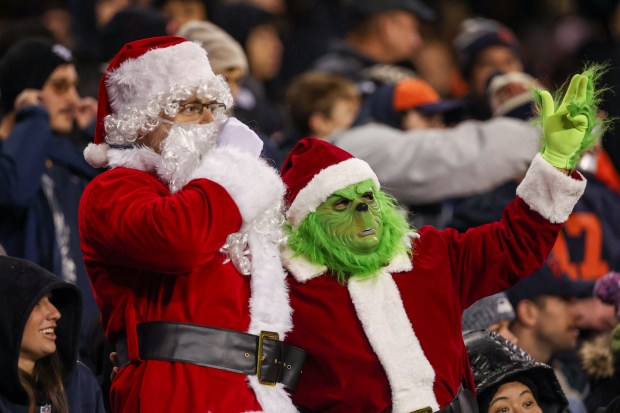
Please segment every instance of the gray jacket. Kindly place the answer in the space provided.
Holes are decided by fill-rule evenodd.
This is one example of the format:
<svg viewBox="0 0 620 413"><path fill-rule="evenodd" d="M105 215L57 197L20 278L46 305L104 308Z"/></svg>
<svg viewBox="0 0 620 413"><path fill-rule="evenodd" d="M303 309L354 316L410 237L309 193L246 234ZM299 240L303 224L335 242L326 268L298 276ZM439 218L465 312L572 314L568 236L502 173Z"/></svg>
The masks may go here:
<svg viewBox="0 0 620 413"><path fill-rule="evenodd" d="M406 131L398 130L382 124L371 122L334 135L329 138L331 142L368 163L377 175L384 189L392 194L403 204L412 205L431 203L454 197L461 197L487 191L501 184L524 175L535 154L540 150L540 128L519 120L504 118L496 118L488 121L466 121L453 128Z"/></svg>

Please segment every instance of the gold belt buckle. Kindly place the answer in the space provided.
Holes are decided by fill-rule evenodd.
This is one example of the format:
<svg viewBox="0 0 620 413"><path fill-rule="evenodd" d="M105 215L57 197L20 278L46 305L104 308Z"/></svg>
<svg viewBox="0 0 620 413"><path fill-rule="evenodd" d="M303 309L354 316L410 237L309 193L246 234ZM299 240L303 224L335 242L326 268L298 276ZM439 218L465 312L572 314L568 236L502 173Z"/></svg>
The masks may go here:
<svg viewBox="0 0 620 413"><path fill-rule="evenodd" d="M257 369L256 373L259 383L263 385L270 386L274 386L278 383L275 381L263 380L261 372L262 368L262 364L265 358L263 351L263 340L266 338L274 340L279 340L279 334L275 332L261 331L259 335L258 349L257 354Z"/></svg>
<svg viewBox="0 0 620 413"><path fill-rule="evenodd" d="M412 411L411 413L432 413L433 411L431 407L430 406L426 406L426 407Z"/></svg>

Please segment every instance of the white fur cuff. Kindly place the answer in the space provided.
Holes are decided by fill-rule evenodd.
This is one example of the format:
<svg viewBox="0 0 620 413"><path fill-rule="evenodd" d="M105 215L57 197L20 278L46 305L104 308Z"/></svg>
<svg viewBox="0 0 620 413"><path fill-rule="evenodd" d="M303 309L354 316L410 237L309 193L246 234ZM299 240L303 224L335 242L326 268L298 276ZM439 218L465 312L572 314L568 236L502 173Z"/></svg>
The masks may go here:
<svg viewBox="0 0 620 413"><path fill-rule="evenodd" d="M244 223L251 222L259 215L281 202L285 190L284 185L276 170L267 164L264 160L256 158L231 147L215 147L203 159L200 166L192 173L191 179L204 178L214 181L224 187L235 202L241 213Z"/></svg>
<svg viewBox="0 0 620 413"><path fill-rule="evenodd" d="M561 223L565 222L572 211L574 206L585 190L586 182L585 178L580 174L582 180L573 179L560 171L544 160L540 154L537 154L527 172L526 176L517 189L517 195L523 199L530 207L552 223Z"/></svg>

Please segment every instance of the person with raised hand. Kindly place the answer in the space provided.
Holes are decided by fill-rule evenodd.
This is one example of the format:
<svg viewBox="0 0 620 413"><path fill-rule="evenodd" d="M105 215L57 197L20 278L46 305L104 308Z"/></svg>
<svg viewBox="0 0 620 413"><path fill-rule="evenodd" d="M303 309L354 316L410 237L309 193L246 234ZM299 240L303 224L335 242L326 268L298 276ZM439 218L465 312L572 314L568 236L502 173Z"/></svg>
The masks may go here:
<svg viewBox="0 0 620 413"><path fill-rule="evenodd" d="M287 247L283 253L283 261L290 274L288 279L293 310L293 330L288 337L290 343L304 348L309 356L292 399L302 410L328 412L407 412L458 411L473 413L477 410L471 391L474 386L461 333L461 314L478 299L506 289L526 277L542 265L554 244L561 227L584 190L586 183L581 173L568 171L572 157L582 151L590 140L591 122L584 112L593 108L592 78L586 73L573 79L564 100L567 108L581 108L574 112L553 109L552 115L543 119L545 149L533 161L513 200L499 221L460 233L452 229L440 230L427 226L413 231L399 212L395 201L382 191L376 175L367 163L324 141L310 138L301 140L292 150L282 168L282 177L287 187ZM545 113L551 113L545 97Z"/></svg>

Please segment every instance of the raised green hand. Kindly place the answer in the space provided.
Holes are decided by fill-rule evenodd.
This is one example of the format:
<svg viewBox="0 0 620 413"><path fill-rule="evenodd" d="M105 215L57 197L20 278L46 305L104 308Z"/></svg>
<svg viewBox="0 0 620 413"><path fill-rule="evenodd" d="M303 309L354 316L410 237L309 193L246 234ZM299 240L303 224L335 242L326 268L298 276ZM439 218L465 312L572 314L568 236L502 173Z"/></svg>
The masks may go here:
<svg viewBox="0 0 620 413"><path fill-rule="evenodd" d="M540 91L540 101L544 143L542 150L542 157L555 167L569 170L574 168L585 137L592 130L591 120L587 112L593 104L593 84L592 77L581 74L575 74L572 79L563 100L557 108L551 94L547 91Z"/></svg>

